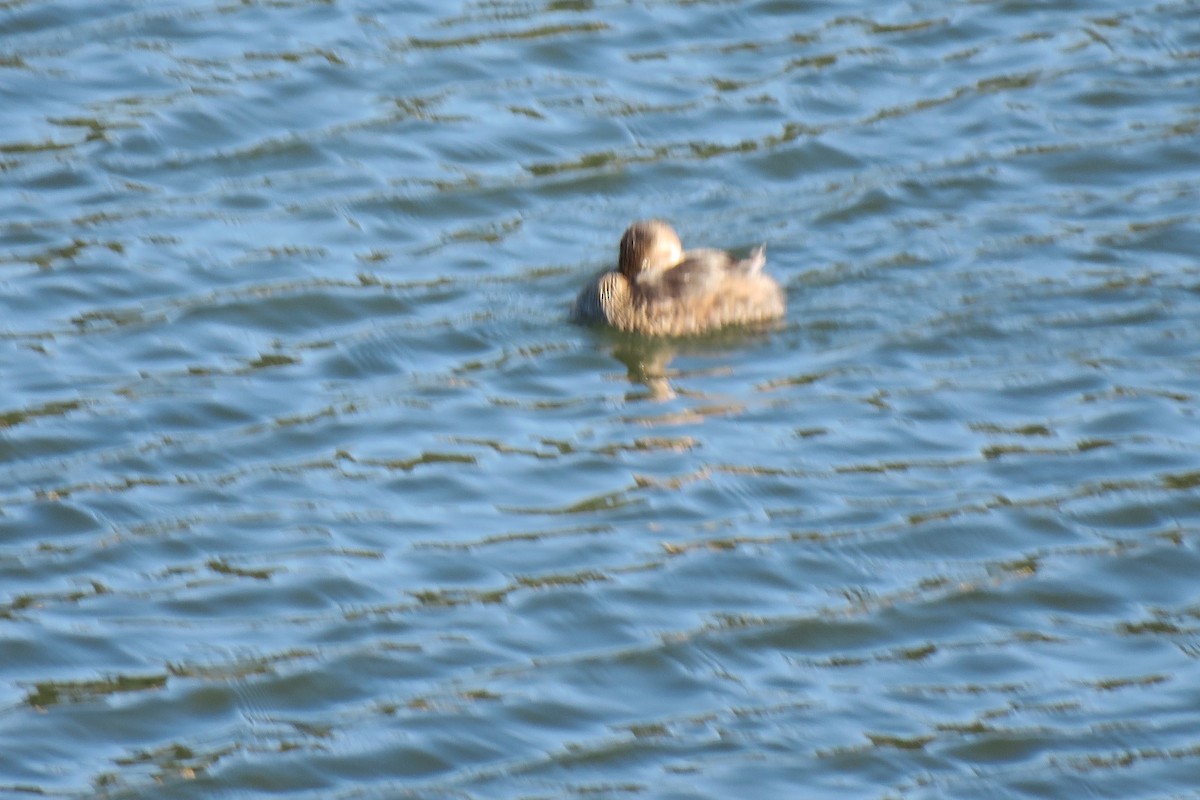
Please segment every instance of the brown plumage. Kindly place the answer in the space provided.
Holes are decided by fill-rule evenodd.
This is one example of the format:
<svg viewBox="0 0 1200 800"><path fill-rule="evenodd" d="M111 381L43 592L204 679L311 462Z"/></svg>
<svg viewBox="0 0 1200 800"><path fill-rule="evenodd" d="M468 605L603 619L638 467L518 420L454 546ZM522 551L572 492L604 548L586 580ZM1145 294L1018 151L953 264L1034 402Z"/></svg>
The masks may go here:
<svg viewBox="0 0 1200 800"><path fill-rule="evenodd" d="M573 316L580 321L606 324L624 331L653 335L679 336L706 332L731 325L755 324L783 317L785 310L785 295L776 281L762 271L765 261L764 247L756 248L747 259L737 260L724 251L707 249L685 251L672 227L659 219L633 222L621 239L617 269L604 272L589 283L577 297Z"/></svg>

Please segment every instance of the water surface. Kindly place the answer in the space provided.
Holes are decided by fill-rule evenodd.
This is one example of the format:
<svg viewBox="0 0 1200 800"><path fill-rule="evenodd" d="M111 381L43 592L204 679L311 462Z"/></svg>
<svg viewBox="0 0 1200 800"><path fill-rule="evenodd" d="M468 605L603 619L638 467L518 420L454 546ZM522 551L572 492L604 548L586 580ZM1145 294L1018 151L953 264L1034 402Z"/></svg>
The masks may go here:
<svg viewBox="0 0 1200 800"><path fill-rule="evenodd" d="M10 2L0 7L0 795L56 797L523 798L580 797L1177 798L1195 796L1200 777L1200 21L1195 2L1127 3L573 2ZM763 241L791 305L780 329L664 343L573 326L566 314L576 290L612 260L624 225L646 215L670 218L687 244L745 251Z"/></svg>

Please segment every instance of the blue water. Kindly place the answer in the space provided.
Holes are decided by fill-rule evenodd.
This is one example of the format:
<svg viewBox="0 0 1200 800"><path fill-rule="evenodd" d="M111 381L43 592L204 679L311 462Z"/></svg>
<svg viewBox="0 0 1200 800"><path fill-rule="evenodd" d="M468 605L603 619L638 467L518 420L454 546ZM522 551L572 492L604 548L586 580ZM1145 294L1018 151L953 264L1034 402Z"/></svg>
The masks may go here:
<svg viewBox="0 0 1200 800"><path fill-rule="evenodd" d="M84 2L0 2L0 797L559 798L1200 798L1200 5L1115 3L589 2ZM624 226L649 215L671 220L688 247L767 248L768 268L787 288L789 316L779 329L671 341L625 336L569 323L574 293L613 259Z"/></svg>

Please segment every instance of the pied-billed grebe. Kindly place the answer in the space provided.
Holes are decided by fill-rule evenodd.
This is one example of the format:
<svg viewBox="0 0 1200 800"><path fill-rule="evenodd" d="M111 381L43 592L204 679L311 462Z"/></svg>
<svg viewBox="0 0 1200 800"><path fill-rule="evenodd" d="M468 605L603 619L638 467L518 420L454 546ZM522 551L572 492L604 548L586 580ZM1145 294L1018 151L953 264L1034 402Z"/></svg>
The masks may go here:
<svg viewBox="0 0 1200 800"><path fill-rule="evenodd" d="M677 235L670 225L658 219L633 222L621 238L617 270L600 274L584 288L575 301L574 316L580 321L606 324L624 331L645 334L675 336L696 334L728 326L761 323L784 316L786 299L780 285L762 270L765 263L764 247L756 248L748 258L740 260L721 250L703 249L684 251Z"/></svg>

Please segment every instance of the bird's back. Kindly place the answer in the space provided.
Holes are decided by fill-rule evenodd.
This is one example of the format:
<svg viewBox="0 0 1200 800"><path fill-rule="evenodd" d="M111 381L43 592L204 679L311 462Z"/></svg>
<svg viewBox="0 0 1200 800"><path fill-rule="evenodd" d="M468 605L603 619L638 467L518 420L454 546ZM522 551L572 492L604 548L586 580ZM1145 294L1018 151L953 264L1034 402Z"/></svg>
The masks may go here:
<svg viewBox="0 0 1200 800"><path fill-rule="evenodd" d="M689 334L736 324L751 324L781 317L785 310L784 295L779 285L762 271L765 260L764 248L757 248L749 258L738 260L721 250L695 250L687 252L682 262L655 275L641 276L632 285L632 300L650 326L667 333Z"/></svg>

